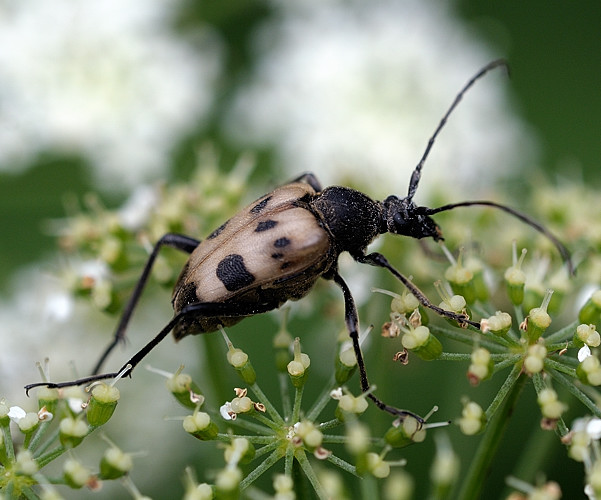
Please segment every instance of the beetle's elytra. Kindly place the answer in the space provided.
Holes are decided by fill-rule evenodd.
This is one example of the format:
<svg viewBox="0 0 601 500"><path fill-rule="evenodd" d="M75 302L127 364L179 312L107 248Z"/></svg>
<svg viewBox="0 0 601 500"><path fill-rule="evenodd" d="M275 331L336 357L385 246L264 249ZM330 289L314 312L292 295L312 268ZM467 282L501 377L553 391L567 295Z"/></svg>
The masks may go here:
<svg viewBox="0 0 601 500"><path fill-rule="evenodd" d="M464 325L479 327L478 323L463 315L443 310L432 304L420 290L378 253L366 253L367 246L378 236L387 232L419 239L429 237L441 241L442 233L430 215L462 206L481 205L499 208L527 223L550 238L572 271L569 252L550 232L527 216L510 208L491 201L466 201L432 209L418 206L413 201L425 161L438 134L465 93L476 81L493 68L507 66L503 60L496 60L482 68L460 91L438 125L411 177L407 196L402 198L392 195L382 201L376 201L356 190L339 186L322 188L314 174L307 173L253 202L215 230L203 241L177 234L166 234L155 245L116 329L112 343L107 348L89 377L62 383L37 383L26 386L26 390L42 385L54 388L78 385L122 375L130 375L136 365L171 331L177 340L187 335L213 332L221 325L233 325L246 317L275 309L287 301L300 299L308 293L319 278L334 281L341 289L345 305L345 323L353 343L359 369L362 391L368 391L369 384L358 339L358 315L350 290L338 271L338 256L346 251L358 262L385 268L410 289L423 305ZM191 254L176 283L172 299L174 315L170 322L117 372L98 374L105 359L118 342L124 338L127 326L139 299L159 251L165 245ZM387 405L370 392L369 397L381 409L399 417L415 414Z"/></svg>

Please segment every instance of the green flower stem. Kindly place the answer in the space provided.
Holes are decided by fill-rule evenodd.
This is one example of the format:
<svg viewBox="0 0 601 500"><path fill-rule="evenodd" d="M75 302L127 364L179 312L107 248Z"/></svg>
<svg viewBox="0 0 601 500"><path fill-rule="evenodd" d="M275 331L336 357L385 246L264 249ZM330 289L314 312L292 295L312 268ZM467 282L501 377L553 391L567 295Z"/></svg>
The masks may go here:
<svg viewBox="0 0 601 500"><path fill-rule="evenodd" d="M324 387L323 391L307 414L306 418L311 421L315 421L318 417L327 404L332 400L330 394L335 385L334 382L334 376L332 376L330 380Z"/></svg>
<svg viewBox="0 0 601 500"><path fill-rule="evenodd" d="M570 339L571 340L574 334L579 323L576 320L557 331L545 338L547 346L553 343L560 342Z"/></svg>
<svg viewBox="0 0 601 500"><path fill-rule="evenodd" d="M506 347L502 346L495 342L493 342L482 336L481 333L474 330L452 330L435 325L428 325L428 327L433 334L443 336L448 339L463 343L471 347L474 343L474 335L478 335L478 341L481 346L486 348L492 352L502 352L506 351Z"/></svg>
<svg viewBox="0 0 601 500"><path fill-rule="evenodd" d="M255 419L264 424L264 425L277 432L285 423L279 424L273 421L266 416L262 413L257 410L255 410L250 416Z"/></svg>
<svg viewBox="0 0 601 500"><path fill-rule="evenodd" d="M517 355L504 356L503 360L495 364L493 369L493 373L496 373L510 366L514 366L523 355L515 354ZM495 358L496 355L492 355L492 359L496 361Z"/></svg>
<svg viewBox="0 0 601 500"><path fill-rule="evenodd" d="M57 442L60 433L60 429L57 427L42 445L38 448L34 454L34 457L40 456L48 450L51 446Z"/></svg>
<svg viewBox="0 0 601 500"><path fill-rule="evenodd" d="M291 417L292 409L290 404L289 383L289 377L286 373L278 372L278 378L280 387L281 399L282 401L284 418L287 420Z"/></svg>
<svg viewBox="0 0 601 500"><path fill-rule="evenodd" d="M292 474L294 459L294 454L295 448L290 442L286 448L285 457L285 475L291 476Z"/></svg>
<svg viewBox="0 0 601 500"><path fill-rule="evenodd" d="M342 422L339 419L335 418L333 419L319 424L318 429L323 432L323 431L340 426ZM310 420L312 419L307 418Z"/></svg>
<svg viewBox="0 0 601 500"><path fill-rule="evenodd" d="M51 451L46 454L41 456L36 459L40 469L60 456L68 450L64 446L60 445L60 446Z"/></svg>
<svg viewBox="0 0 601 500"><path fill-rule="evenodd" d="M560 372L568 376L573 379L577 379L575 367L569 367L566 362L569 362L569 358L565 358L565 363L563 358L561 362L551 359L547 357L544 362L545 369L552 369L558 372Z"/></svg>
<svg viewBox="0 0 601 500"><path fill-rule="evenodd" d="M486 413L490 420L462 486L458 500L478 500L487 473L502 437L506 429L518 398L528 378L525 374L521 373L521 364L516 364L495 398L487 410ZM489 418L494 415L493 419Z"/></svg>
<svg viewBox="0 0 601 500"><path fill-rule="evenodd" d="M544 389L548 388L548 384L544 380L542 374L538 373L540 374L535 374L532 378L535 389L538 395ZM562 437L568 433L568 429L565 423L562 418L558 418L556 426L556 431L559 436Z"/></svg>
<svg viewBox="0 0 601 500"><path fill-rule="evenodd" d="M567 378L563 374L556 370L548 370L549 375L555 380L561 384L575 397L583 404L597 417L601 418L601 410L587 394L581 389L575 385L574 381Z"/></svg>
<svg viewBox="0 0 601 500"><path fill-rule="evenodd" d="M240 489L241 491L245 489L282 458L282 454L280 450L276 450L260 464L251 471L244 477L240 483Z"/></svg>
<svg viewBox="0 0 601 500"><path fill-rule="evenodd" d="M378 486L376 478L370 474L366 474L360 482L362 495L361 498L373 500L380 499Z"/></svg>
<svg viewBox="0 0 601 500"><path fill-rule="evenodd" d="M242 429L249 431L255 432L262 435L272 435L274 430L270 427L266 427L255 422L245 419L236 419L234 425ZM232 436L228 434L230 440Z"/></svg>
<svg viewBox="0 0 601 500"><path fill-rule="evenodd" d="M293 409L291 423L292 425L300 420L301 407L302 397L304 389L304 385L299 388L296 388L295 393L295 397L293 405Z"/></svg>
<svg viewBox="0 0 601 500"><path fill-rule="evenodd" d="M45 433L46 430L51 423L50 421L41 422L38 428L35 432L28 444L27 448L33 452L38 446Z"/></svg>
<svg viewBox="0 0 601 500"><path fill-rule="evenodd" d="M256 449L255 459L260 457L276 449L281 446L281 441L276 439L271 438L270 437L271 441L266 441L266 445ZM254 444L261 444L261 442L257 441L250 441ZM279 455L281 459L283 453L280 449ZM231 434L230 439L231 441Z"/></svg>
<svg viewBox="0 0 601 500"><path fill-rule="evenodd" d="M313 487L317 495L320 500L328 500L329 498L328 494L323 488L320 483L303 449L299 449L296 454L296 457L303 471ZM369 496L363 498L377 498L375 497Z"/></svg>
<svg viewBox="0 0 601 500"><path fill-rule="evenodd" d="M524 320L524 317L522 307L518 305L514 305L514 312L516 320L517 325L521 324Z"/></svg>
<svg viewBox="0 0 601 500"><path fill-rule="evenodd" d="M283 419L275 408L271 403L266 395L265 395L256 382L250 387L250 388L258 399L264 405L267 412L272 419L279 428L285 424L284 419Z"/></svg>
<svg viewBox="0 0 601 500"><path fill-rule="evenodd" d="M6 452L9 462L15 462L15 456L12 438L10 430L10 425L8 422L6 425L2 425L1 429L3 434L4 440L4 444L6 448Z"/></svg>
<svg viewBox="0 0 601 500"><path fill-rule="evenodd" d="M260 436L250 435L244 435L236 434L235 437L238 438L242 438L246 439L254 444L272 445L274 441L273 435ZM232 433L219 433L214 439L220 441L230 444L232 440ZM263 450L263 447L259 449Z"/></svg>
<svg viewBox="0 0 601 500"><path fill-rule="evenodd" d="M356 473L356 467L344 460L332 454L326 460L335 465L345 471L357 477L361 477Z"/></svg>

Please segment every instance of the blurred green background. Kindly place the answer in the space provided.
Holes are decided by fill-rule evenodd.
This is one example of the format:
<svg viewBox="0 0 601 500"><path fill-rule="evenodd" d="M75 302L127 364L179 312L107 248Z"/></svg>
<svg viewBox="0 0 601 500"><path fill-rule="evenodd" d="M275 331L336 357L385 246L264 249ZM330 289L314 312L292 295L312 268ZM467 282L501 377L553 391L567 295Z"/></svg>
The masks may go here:
<svg viewBox="0 0 601 500"><path fill-rule="evenodd" d="M542 145L543 168L569 177L582 174L587 181L598 184L601 159L601 142L598 137L601 124L601 3L591 0L573 3L537 1L523 2L514 0L500 3L460 1L455 3L456 11L479 37L489 41L496 53L509 61L512 75L507 85L523 118L534 127ZM0 254L0 283L5 294L13 270L32 261L53 250L53 239L42 230L47 219L64 215L63 197L66 192L83 193L93 188L83 160L53 156L49 153L41 156L34 166L21 174L0 172L0 228L3 238ZM227 99L231 88L252 63L248 47L252 31L271 13L267 2L232 0L227 2L186 3L182 10L181 23L184 28L194 23L210 23L228 42L228 63L226 84L219 98ZM214 139L226 165L237 155L221 138L215 124L220 112L217 105L213 118L213 125L199 133L200 138ZM193 161L190 157L190 142L184 142L173 175L182 177ZM113 193L105 192L106 203L116 203ZM265 162L268 167L269 155L264 155Z"/></svg>
<svg viewBox="0 0 601 500"><path fill-rule="evenodd" d="M592 0L576 2L521 1L512 0L504 2L457 1L452 8L476 38L487 41L493 52L509 61L512 75L507 84L516 108L524 120L533 127L541 146L541 165L550 178L567 179L580 177L593 186L600 186L601 144L601 3ZM10 297L13 287L14 271L55 253L55 238L47 232L47 220L65 216L64 197L67 192L80 195L91 190L97 191L85 159L74 154L58 154L50 150L41 152L29 168L19 173L0 172L0 230L3 238L0 247L0 288L2 297ZM249 47L251 38L258 26L275 14L269 2L231 0L226 2L183 2L176 24L185 33L198 25L210 25L223 39L227 56L224 76L208 122L181 139L173 155L172 179L185 179L195 164L194 149L200 141L211 140L222 158L219 164L229 167L242 151L224 138L218 125L221 112L242 80L253 67L254 61ZM510 429L510 439L506 440L499 463L515 462L516 450L529 438L530 427L522 426L519 422L538 412L534 399L530 397L530 405L521 405ZM551 478L575 475L574 484L567 483L574 495L581 490L581 467L573 461L557 460L547 471ZM287 180L273 178L273 153L262 149L258 154L259 164L253 175L259 185ZM406 455L415 470L426 470L433 443L429 442L422 448L409 449ZM387 392L396 400L395 387L385 387L384 381L389 373L372 358L373 372L371 376L380 386L380 394L385 400ZM464 366L445 366L442 375L446 381L460 380L464 383ZM117 206L126 195L106 189L100 192L107 206ZM414 395L412 404L420 410L432 404L431 394ZM491 494L500 488L507 470L492 471ZM245 347L259 357L263 347L253 339L246 339ZM275 328L272 319L255 322L255 329ZM564 453L560 446L549 447L549 460ZM493 388L483 387L473 392L486 400ZM544 452L550 443L549 436L542 436L538 450ZM311 325L300 320L293 326L297 332ZM458 446L474 446L469 439L458 437ZM412 381L404 382L404 387L412 387ZM208 343L218 343L220 339L209 339ZM333 302L340 298L332 291ZM19 50L3 46L0 50ZM432 2L432 9L437 9L437 2ZM446 401L437 399L439 406ZM527 464L529 457L521 457Z"/></svg>

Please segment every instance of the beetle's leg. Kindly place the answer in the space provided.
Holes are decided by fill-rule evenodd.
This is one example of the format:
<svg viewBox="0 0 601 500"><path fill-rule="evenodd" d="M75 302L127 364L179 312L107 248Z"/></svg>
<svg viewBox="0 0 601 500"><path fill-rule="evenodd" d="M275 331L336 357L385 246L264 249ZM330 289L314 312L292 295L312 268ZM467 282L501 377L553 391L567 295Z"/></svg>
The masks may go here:
<svg viewBox="0 0 601 500"><path fill-rule="evenodd" d="M160 250L164 246L168 246L180 250L189 254L201 243L197 240L183 235L168 233L163 236L155 245L145 265L141 275L125 307L122 315L114 333L112 342L107 347L96 364L92 373L97 374L107 357L117 344L125 339L125 335L128 324L150 274L152 267Z"/></svg>
<svg viewBox="0 0 601 500"><path fill-rule="evenodd" d="M303 182L308 184L317 192L323 191L321 184L315 175L311 172L306 172L300 176L290 181L290 183Z"/></svg>
<svg viewBox="0 0 601 500"><path fill-rule="evenodd" d="M359 369L361 389L364 392L368 392L370 385L367 376L365 364L359 342L358 327L358 316L354 300L348 286L341 276L337 272L333 275L333 279L341 289L343 293L345 305L345 321L347 329L351 338ZM409 411L396 408L386 404L371 393L367 396L375 403L378 408L391 414L402 418L410 416L416 419L421 423L425 422L421 417Z"/></svg>
<svg viewBox="0 0 601 500"><path fill-rule="evenodd" d="M388 270L406 286L409 290L418 300L423 306L433 310L440 315L456 321L461 325L470 325L480 329L480 323L472 321L464 314L460 314L445 310L433 304L418 287L407 278L395 269L382 254L376 252L365 255L356 255L352 256L359 262L384 268Z"/></svg>
<svg viewBox="0 0 601 500"><path fill-rule="evenodd" d="M152 339L130 358L118 371L101 374L95 374L72 381L56 383L48 382L33 383L25 386L27 394L32 388L43 386L51 388L60 388L81 385L101 380L112 379L118 377L130 376L134 369L171 331L179 322L187 316L220 317L226 317L249 316L266 312L277 308L278 303L270 302L259 304L243 304L208 302L193 303L186 306Z"/></svg>

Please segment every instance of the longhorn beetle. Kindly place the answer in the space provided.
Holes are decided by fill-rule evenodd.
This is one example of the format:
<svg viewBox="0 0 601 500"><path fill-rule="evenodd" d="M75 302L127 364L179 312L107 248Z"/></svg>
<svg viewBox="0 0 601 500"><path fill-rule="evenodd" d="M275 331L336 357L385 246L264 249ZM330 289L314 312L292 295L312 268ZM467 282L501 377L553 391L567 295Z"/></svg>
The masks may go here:
<svg viewBox="0 0 601 500"><path fill-rule="evenodd" d="M366 247L378 236L388 232L418 239L430 237L437 241L443 240L440 229L430 215L463 206L482 205L498 208L525 222L551 240L572 272L569 252L549 231L529 217L509 207L490 201L468 201L446 205L433 209L416 205L413 200L419 183L422 169L435 140L452 112L472 85L494 67L507 67L505 60L497 60L488 64L469 80L457 95L435 130L411 176L407 196L402 198L392 195L382 201L375 201L359 191L347 187L333 186L323 189L314 174L306 173L253 202L215 230L203 241L179 234L166 234L155 245L119 322L112 341L98 362L91 376L68 382L56 383L43 382L26 385L26 391L38 386L57 388L84 384L121 375L129 375L142 359L172 331L176 341L188 335L215 332L219 325L230 326L247 317L276 309L289 300L297 300L306 295L320 277L334 281L342 291L345 308L345 323L352 341L359 369L361 389L367 392L369 384L358 338L358 313L349 288L338 272L338 256L347 251L357 262L387 269L411 291L424 306L464 326L471 325L479 329L479 324L465 315L447 311L435 305L408 279L394 268L381 253L366 253ZM172 298L174 316L162 330L116 372L99 374L101 366L114 347L124 339L127 326L137 304L159 251L165 245L191 254L176 283ZM369 398L381 409L402 418L410 414L422 422L421 418L408 411L389 406L369 392Z"/></svg>

